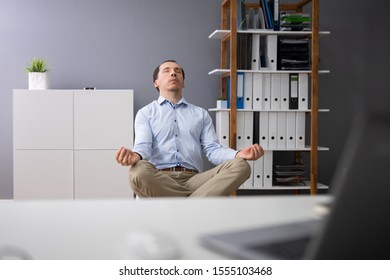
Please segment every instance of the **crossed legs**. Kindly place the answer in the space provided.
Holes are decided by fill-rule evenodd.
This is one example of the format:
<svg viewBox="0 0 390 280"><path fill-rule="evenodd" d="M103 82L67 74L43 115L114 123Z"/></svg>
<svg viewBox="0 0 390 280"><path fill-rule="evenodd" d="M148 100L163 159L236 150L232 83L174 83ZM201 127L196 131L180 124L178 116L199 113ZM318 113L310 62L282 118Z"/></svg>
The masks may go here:
<svg viewBox="0 0 390 280"><path fill-rule="evenodd" d="M238 158L228 161L202 173L158 171L154 165L144 160L138 162L130 168L129 177L130 184L135 194L141 197L183 196L181 197L196 196L200 197L207 196L227 196L231 193L237 190L239 186L249 178L251 170L247 162L243 159Z"/></svg>

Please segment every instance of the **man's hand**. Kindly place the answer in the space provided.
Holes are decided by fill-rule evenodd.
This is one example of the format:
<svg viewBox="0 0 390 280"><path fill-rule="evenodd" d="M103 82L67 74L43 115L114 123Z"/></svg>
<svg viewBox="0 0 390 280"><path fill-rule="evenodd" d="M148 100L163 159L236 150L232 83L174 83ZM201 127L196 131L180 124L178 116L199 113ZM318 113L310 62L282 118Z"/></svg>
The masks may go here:
<svg viewBox="0 0 390 280"><path fill-rule="evenodd" d="M264 151L262 147L260 145L256 144L249 146L239 151L236 155L236 157L242 158L248 160L256 160L262 156L264 155Z"/></svg>
<svg viewBox="0 0 390 280"><path fill-rule="evenodd" d="M141 158L139 154L134 152L129 149L124 148L126 147L122 147L116 151L115 158L117 162L123 166L128 166L133 165L138 162Z"/></svg>

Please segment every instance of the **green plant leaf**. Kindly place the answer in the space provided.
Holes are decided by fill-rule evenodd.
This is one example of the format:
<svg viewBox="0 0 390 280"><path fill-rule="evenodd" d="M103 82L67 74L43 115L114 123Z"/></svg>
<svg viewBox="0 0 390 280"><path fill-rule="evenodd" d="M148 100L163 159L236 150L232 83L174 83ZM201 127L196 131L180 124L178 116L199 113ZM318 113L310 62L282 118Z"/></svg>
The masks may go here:
<svg viewBox="0 0 390 280"><path fill-rule="evenodd" d="M28 72L47 72L49 69L47 67L46 61L44 59L40 58L33 58L29 65L24 69Z"/></svg>

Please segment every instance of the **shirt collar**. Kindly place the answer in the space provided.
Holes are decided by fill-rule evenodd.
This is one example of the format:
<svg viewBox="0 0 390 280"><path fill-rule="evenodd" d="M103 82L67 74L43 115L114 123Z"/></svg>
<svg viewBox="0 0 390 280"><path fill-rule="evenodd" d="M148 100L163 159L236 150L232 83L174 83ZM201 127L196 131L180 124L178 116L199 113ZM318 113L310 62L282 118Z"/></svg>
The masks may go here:
<svg viewBox="0 0 390 280"><path fill-rule="evenodd" d="M166 102L170 102L168 100L160 95L157 101L159 105L161 105ZM180 105L183 104L187 105L188 104L184 97L182 97L176 105Z"/></svg>

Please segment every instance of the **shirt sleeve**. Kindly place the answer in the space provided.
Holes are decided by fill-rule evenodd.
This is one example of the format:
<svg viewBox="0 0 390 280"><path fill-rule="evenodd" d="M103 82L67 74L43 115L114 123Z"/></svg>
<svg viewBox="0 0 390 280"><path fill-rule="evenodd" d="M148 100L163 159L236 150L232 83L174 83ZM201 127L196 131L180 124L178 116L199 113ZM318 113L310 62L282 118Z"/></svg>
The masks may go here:
<svg viewBox="0 0 390 280"><path fill-rule="evenodd" d="M219 142L217 138L215 130L210 116L207 111L204 110L204 116L203 118L204 122L203 127L203 131L201 139L202 148L205 154L209 161L215 165L220 164L228 160L234 159L237 152L236 150L227 147L223 147Z"/></svg>
<svg viewBox="0 0 390 280"><path fill-rule="evenodd" d="M152 150L152 144L153 137L148 116L148 112L147 107L145 107L138 111L136 115L134 124L135 132L135 139L134 146L132 151L138 153L143 159L148 160L151 158Z"/></svg>

